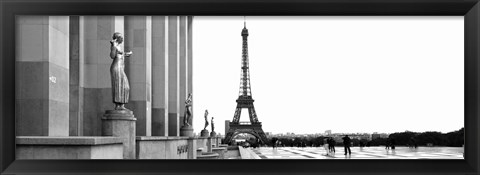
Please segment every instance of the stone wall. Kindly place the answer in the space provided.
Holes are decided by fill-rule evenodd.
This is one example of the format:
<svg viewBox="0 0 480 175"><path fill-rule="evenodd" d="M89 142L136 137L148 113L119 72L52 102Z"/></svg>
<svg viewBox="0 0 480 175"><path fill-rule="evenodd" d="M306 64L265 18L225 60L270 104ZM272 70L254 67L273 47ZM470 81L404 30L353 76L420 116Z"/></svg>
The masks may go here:
<svg viewBox="0 0 480 175"><path fill-rule="evenodd" d="M16 138L16 158L19 159L123 159L123 139L116 137L63 137L41 136L21 136Z"/></svg>
<svg viewBox="0 0 480 175"><path fill-rule="evenodd" d="M16 122L18 126L16 130L17 135L30 136L69 136L69 41L69 16L18 16L16 22L16 78Z"/></svg>
<svg viewBox="0 0 480 175"><path fill-rule="evenodd" d="M198 137L196 140L196 142L197 148L201 148L202 150L202 152L208 152L208 145L207 145L209 138L207 137Z"/></svg>
<svg viewBox="0 0 480 175"><path fill-rule="evenodd" d="M136 155L137 159L186 159L189 157L188 154L192 154L195 152L189 147L194 147L194 145L190 145L188 141L188 137L157 137L151 136L153 137L136 137Z"/></svg>

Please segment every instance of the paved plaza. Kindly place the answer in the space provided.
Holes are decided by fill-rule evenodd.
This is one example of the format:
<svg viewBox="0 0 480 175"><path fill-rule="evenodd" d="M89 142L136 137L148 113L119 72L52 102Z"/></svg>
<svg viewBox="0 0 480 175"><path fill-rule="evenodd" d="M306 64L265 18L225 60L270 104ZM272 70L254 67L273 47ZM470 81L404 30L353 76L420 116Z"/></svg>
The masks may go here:
<svg viewBox="0 0 480 175"><path fill-rule="evenodd" d="M336 153L331 153L327 154L327 151L322 147L307 147L303 148L291 147L281 147L274 149L270 147L262 147L260 148L248 148L261 159L463 159L463 148L453 147L420 147L416 149L405 147L398 147L394 150L386 150L385 147L366 147L362 148L356 147L351 147L352 155L344 155L344 147L336 147Z"/></svg>

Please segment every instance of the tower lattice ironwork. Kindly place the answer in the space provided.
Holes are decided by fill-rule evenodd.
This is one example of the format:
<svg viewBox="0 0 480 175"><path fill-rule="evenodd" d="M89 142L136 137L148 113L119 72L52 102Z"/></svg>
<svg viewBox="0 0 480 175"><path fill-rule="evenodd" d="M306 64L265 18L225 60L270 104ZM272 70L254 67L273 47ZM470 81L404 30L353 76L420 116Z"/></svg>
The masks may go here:
<svg viewBox="0 0 480 175"><path fill-rule="evenodd" d="M261 122L259 122L253 103L254 101L252 97L250 82L249 62L248 55L248 45L247 38L249 34L246 27L246 23L244 23L244 27L241 34L243 40L242 51L241 73L240 80L239 98L236 100L237 104L233 119L233 121L229 123L230 128L225 138L224 143L230 143L235 135L242 133L246 133L250 134L254 136L262 142L267 144L267 138L262 128ZM240 122L241 110L247 107L249 116L250 122Z"/></svg>

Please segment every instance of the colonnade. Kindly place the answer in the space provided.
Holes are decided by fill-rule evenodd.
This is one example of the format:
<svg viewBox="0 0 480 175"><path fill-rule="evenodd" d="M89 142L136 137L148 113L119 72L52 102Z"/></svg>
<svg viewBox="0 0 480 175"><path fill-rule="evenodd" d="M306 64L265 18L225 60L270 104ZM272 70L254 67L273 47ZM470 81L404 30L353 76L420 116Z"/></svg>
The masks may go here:
<svg viewBox="0 0 480 175"><path fill-rule="evenodd" d="M184 109L184 102L188 94L192 92L192 16L18 16L16 26L16 104L17 136L101 136L101 118L105 111L113 109L110 74L110 67L112 60L109 56L110 48L110 41L114 32L120 32L124 34L124 51L133 51L133 55L125 60L125 71L130 83L130 100L126 107L132 111L137 119L136 124L136 136L179 136Z"/></svg>

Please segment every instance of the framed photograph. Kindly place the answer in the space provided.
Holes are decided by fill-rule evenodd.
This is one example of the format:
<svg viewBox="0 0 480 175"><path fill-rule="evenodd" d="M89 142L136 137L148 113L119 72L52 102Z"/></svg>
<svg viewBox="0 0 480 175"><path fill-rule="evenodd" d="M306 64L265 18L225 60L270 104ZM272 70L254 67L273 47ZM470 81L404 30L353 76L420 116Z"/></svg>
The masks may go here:
<svg viewBox="0 0 480 175"><path fill-rule="evenodd" d="M230 1L179 1L175 2L155 1L136 2L132 1L85 2L72 0L67 2L11 1L2 3L1 92L1 145L0 171L6 174L41 173L115 173L234 174L239 173L284 174L366 174L377 172L388 174L477 174L479 169L478 144L478 53L479 11L478 2L445 0L412 2L403 0L379 1Z"/></svg>

